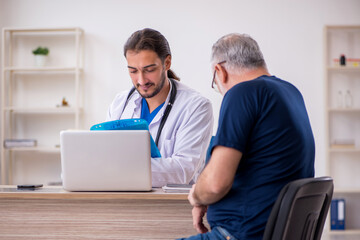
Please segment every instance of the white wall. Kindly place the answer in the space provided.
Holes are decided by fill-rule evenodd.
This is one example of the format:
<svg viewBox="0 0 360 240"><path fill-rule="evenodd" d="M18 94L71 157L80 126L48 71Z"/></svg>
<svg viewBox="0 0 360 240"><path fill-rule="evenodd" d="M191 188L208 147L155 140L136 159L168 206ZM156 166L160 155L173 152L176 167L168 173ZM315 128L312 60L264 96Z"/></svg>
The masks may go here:
<svg viewBox="0 0 360 240"><path fill-rule="evenodd" d="M323 25L335 25L360 24L360 0L306 0L300 1L278 0L243 0L201 1L189 0L174 1L164 0L125 0L121 1L111 0L0 0L0 27L54 27L79 26L85 30L85 103L84 128L88 128L93 124L103 121L108 106L117 92L131 87L122 50L123 45L132 32L145 27L149 27L159 30L168 40L172 49L173 61L172 69L179 75L184 83L196 89L212 101L216 120L222 98L210 88L212 71L209 67L209 57L212 44L222 35L232 32L248 33L256 39L261 47L271 73L292 83L299 88L305 98L316 141L316 175L325 175L324 85L323 74Z"/></svg>

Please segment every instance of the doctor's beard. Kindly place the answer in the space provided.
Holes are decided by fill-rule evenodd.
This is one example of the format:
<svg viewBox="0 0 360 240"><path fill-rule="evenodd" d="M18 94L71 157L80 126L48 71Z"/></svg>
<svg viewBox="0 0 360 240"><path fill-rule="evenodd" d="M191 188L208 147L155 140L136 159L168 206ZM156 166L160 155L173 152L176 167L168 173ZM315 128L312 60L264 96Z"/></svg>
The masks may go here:
<svg viewBox="0 0 360 240"><path fill-rule="evenodd" d="M159 83L155 88L153 92L153 93L148 94L144 94L140 93L140 91L138 89L139 85L137 83L136 89L140 95L144 98L151 98L155 96L161 91L165 84L166 77L165 76L165 71L163 71L160 77L161 79ZM150 85L154 85L154 83L148 83L145 85L149 84Z"/></svg>

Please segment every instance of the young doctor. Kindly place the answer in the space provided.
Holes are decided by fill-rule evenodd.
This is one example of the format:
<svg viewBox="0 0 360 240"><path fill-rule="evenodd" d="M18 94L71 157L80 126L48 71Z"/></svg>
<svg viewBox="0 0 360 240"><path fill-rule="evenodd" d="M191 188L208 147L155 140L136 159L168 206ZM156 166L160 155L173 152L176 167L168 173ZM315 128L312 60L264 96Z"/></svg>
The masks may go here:
<svg viewBox="0 0 360 240"><path fill-rule="evenodd" d="M145 119L149 124L149 130L157 145L162 157L151 159L152 175L152 185L157 188L170 183L182 183L186 184L196 181L198 173L203 167L207 148L212 134L213 124L213 116L211 102L197 92L180 83L178 77L170 70L171 64L171 54L169 45L165 37L158 31L148 28L134 32L127 41L124 47L124 54L128 64L128 69L134 88L120 93L115 98L109 108L106 121L123 119L138 118Z"/></svg>

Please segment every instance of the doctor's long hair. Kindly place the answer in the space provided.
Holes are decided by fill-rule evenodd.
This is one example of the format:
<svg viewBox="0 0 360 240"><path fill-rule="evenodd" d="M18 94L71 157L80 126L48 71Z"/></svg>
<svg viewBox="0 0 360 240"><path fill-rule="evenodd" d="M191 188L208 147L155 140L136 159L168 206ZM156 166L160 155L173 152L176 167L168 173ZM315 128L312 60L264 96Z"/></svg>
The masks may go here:
<svg viewBox="0 0 360 240"><path fill-rule="evenodd" d="M166 58L169 54L171 57L171 53L168 41L166 39L161 33L153 29L146 28L135 32L131 35L127 41L124 46L124 55L126 58L126 53L130 50L138 52L142 50L151 50L157 53L163 64ZM176 80L180 81L180 79L170 68L167 72L168 77Z"/></svg>

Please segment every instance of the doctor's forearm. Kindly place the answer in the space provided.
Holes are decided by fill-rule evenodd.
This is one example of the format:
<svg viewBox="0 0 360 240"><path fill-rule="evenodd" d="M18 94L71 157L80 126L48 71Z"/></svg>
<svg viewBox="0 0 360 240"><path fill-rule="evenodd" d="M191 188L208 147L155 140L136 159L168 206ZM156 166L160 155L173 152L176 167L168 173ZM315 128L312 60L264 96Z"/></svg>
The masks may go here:
<svg viewBox="0 0 360 240"><path fill-rule="evenodd" d="M167 183L186 184L190 182L191 178L190 174L184 172L183 169L184 167L182 166L180 161L172 159L173 158L151 158L152 175L153 187L161 187L167 184Z"/></svg>

